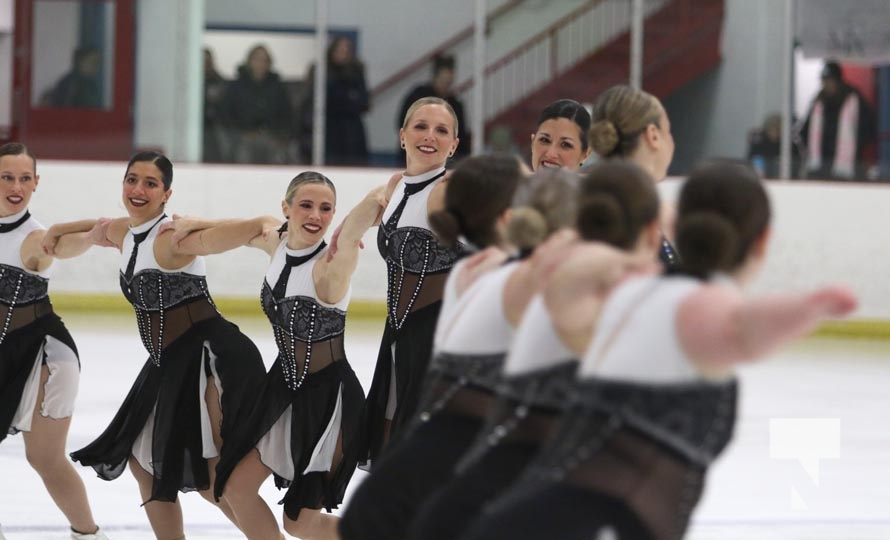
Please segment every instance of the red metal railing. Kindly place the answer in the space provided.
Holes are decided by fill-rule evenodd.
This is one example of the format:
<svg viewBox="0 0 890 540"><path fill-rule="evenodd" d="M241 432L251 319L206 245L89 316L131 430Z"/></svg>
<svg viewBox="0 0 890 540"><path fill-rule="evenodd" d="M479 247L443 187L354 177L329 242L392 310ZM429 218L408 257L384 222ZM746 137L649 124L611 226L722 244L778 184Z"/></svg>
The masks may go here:
<svg viewBox="0 0 890 540"><path fill-rule="evenodd" d="M372 100L429 64L434 57L450 50L459 44L471 38L474 34L474 25L469 25L448 39L444 41L395 73L391 75L375 86L371 88L370 92ZM523 0L509 0L488 14L485 24L490 25L494 22L521 4Z"/></svg>
<svg viewBox="0 0 890 540"><path fill-rule="evenodd" d="M485 68L485 113L488 120L549 82L629 29L631 20L630 5L626 0L590 0L530 38L521 45ZM652 14L665 6L671 0L647 0L645 4L645 15ZM470 98L467 94L474 84L471 78L456 85L456 93L461 94L465 100Z"/></svg>

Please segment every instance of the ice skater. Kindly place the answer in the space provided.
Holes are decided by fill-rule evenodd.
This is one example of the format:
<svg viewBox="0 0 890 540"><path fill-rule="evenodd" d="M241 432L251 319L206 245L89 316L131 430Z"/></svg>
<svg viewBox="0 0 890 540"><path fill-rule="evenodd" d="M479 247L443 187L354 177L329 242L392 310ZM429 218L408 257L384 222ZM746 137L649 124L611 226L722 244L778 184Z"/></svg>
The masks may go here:
<svg viewBox="0 0 890 540"><path fill-rule="evenodd" d="M195 491L214 504L237 526L237 519L225 501L216 501L211 490L221 447L237 427L240 412L255 397L266 373L259 350L238 328L220 315L207 288L204 258L172 242L173 231L161 231L160 225L169 219L164 210L172 194L173 166L167 157L156 152L142 152L132 156L124 174L122 198L129 217L53 225L43 242L46 250L52 253L71 235L91 230L94 244L118 248L121 252L119 280L123 295L134 308L140 337L149 356L131 389L109 426L95 441L70 455L76 462L93 467L102 479L112 480L120 476L127 465L138 482L141 501L158 540L184 539L183 519L177 493Z"/></svg>
<svg viewBox="0 0 890 540"><path fill-rule="evenodd" d="M73 540L108 540L94 521L84 484L65 454L65 446L79 384L80 364L75 342L54 310L47 292L55 256L44 253L41 246L46 230L30 213L28 207L40 180L36 170L36 159L23 144L13 142L0 146L0 286L0 442L9 434L23 433L27 461L40 476L50 496L69 522ZM59 256L73 256L85 252L92 244L87 232L69 236L55 247Z"/></svg>

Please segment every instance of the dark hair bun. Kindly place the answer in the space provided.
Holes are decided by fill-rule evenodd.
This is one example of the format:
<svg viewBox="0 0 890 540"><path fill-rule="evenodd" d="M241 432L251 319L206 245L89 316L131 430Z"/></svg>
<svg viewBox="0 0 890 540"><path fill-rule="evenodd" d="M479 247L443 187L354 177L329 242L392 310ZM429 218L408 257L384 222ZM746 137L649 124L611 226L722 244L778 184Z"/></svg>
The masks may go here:
<svg viewBox="0 0 890 540"><path fill-rule="evenodd" d="M453 212L447 209L443 209L435 212L429 215L429 222L432 229L442 243L448 246L453 246L462 232L459 219Z"/></svg>
<svg viewBox="0 0 890 540"><path fill-rule="evenodd" d="M627 226L628 218L621 204L612 196L605 194L593 194L583 198L580 202L577 223L578 230L582 231L585 239L591 241L600 241L624 248L631 248L634 240L630 236L630 232Z"/></svg>
<svg viewBox="0 0 890 540"><path fill-rule="evenodd" d="M739 242L738 234L734 225L720 214L712 211L698 211L682 217L678 221L676 227L676 237L677 249L682 255L683 266L690 274L704 276L716 271L730 270L734 267L737 257Z"/></svg>

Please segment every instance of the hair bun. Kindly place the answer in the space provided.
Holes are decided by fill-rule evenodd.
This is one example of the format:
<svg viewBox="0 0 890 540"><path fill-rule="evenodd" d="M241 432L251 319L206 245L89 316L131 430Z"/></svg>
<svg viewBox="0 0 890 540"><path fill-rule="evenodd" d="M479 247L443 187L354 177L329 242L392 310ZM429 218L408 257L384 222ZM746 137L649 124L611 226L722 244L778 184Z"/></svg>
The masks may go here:
<svg viewBox="0 0 890 540"><path fill-rule="evenodd" d="M513 207L507 230L507 237L509 242L516 247L521 250L533 249L543 241L548 235L548 224L544 215L534 208L529 206Z"/></svg>
<svg viewBox="0 0 890 540"><path fill-rule="evenodd" d="M591 126L589 136L591 146L598 156L605 157L611 155L616 149L620 142L620 134L614 123L610 120L606 119L595 121Z"/></svg>
<svg viewBox="0 0 890 540"><path fill-rule="evenodd" d="M579 203L577 227L586 241L599 241L623 248L632 248L633 240L627 226L628 218L621 204L612 196L600 193L585 196Z"/></svg>
<svg viewBox="0 0 890 540"><path fill-rule="evenodd" d="M432 229L442 243L448 246L452 246L456 243L459 236L465 232L461 228L460 220L450 209L444 209L435 212L429 215L429 222Z"/></svg>
<svg viewBox="0 0 890 540"><path fill-rule="evenodd" d="M732 223L719 213L712 211L697 211L683 217L677 222L676 231L677 248L682 258L684 268L689 272L696 275L707 275L717 271L733 269L739 244L738 233Z"/></svg>

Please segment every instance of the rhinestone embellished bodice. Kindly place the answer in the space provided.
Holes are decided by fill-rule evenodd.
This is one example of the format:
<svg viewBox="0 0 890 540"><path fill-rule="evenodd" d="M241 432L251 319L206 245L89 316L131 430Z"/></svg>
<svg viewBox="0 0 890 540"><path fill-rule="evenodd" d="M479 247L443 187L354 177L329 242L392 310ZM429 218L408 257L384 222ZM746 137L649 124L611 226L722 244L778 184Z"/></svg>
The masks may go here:
<svg viewBox="0 0 890 540"><path fill-rule="evenodd" d="M196 257L186 266L177 270L166 270L161 268L154 255L154 241L159 233L159 224L171 220L166 215L159 218L131 228L124 240L121 258L119 282L123 295L135 310L140 336L152 362L160 366L162 352L165 346L188 329L193 323L218 314L208 290L204 272L205 265L202 257ZM178 326L165 336L169 320L174 315Z"/></svg>
<svg viewBox="0 0 890 540"><path fill-rule="evenodd" d="M261 296L263 309L272 326L282 365L285 381L292 390L298 389L303 383L310 370L312 344L341 337L345 329L346 311L321 305L316 299L306 296L296 296L279 299L273 297L272 290L268 283L264 283ZM299 354L305 350L305 354Z"/></svg>
<svg viewBox="0 0 890 540"><path fill-rule="evenodd" d="M9 330L15 308L19 306L26 306L44 300L48 298L48 279L26 272L22 269L7 265L0 264L0 304L6 307L4 316L0 323L0 345L4 341Z"/></svg>
<svg viewBox="0 0 890 540"><path fill-rule="evenodd" d="M260 297L263 310L271 324L279 354L279 359L285 382L290 389L295 391L303 385L307 376L328 364L346 358L343 345L346 311L350 297L349 291L335 304L324 303L318 298L313 273L315 265L325 256L325 244L321 242L309 247L296 250L288 248L283 240L272 258L263 283Z"/></svg>
<svg viewBox="0 0 890 540"><path fill-rule="evenodd" d="M120 275L120 286L125 297L135 310L140 337L154 364L160 365L162 353L165 343L165 324L168 313L180 306L186 306L196 301L205 301L215 308L207 288L206 279L202 276L180 273L169 273L154 269L141 270L128 282L122 272Z"/></svg>
<svg viewBox="0 0 890 540"><path fill-rule="evenodd" d="M30 273L16 267L0 264L0 303L10 306L27 305L45 299L48 295L48 286L49 280L41 276Z"/></svg>
<svg viewBox="0 0 890 540"><path fill-rule="evenodd" d="M48 299L49 269L39 272L31 271L24 268L21 259L22 244L33 231L43 229L42 225L33 218L26 209L20 213L0 219L0 304L6 309L2 310L3 315L0 319L0 343L2 343L10 329L10 324L16 307L26 306Z"/></svg>
<svg viewBox="0 0 890 540"><path fill-rule="evenodd" d="M463 246L446 247L439 243L434 234L427 229L412 227L391 228L382 224L378 231L378 249L387 264L387 294L388 316L390 323L397 329L401 328L423 286L425 275L447 273L463 253ZM415 274L418 278L407 307L401 314L397 313L398 306L405 280L406 273Z"/></svg>

